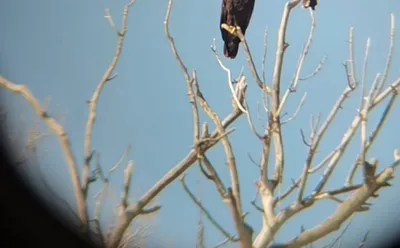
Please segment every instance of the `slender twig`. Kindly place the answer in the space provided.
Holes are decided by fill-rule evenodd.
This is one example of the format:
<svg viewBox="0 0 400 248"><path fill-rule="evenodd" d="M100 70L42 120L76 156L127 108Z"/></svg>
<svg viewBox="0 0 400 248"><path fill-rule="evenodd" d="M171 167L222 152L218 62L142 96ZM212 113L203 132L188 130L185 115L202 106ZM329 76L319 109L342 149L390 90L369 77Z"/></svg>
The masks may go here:
<svg viewBox="0 0 400 248"><path fill-rule="evenodd" d="M313 77L319 73L322 69L324 65L327 58L327 56L324 56L321 60L320 62L314 71L310 74L304 77L299 77L299 80L306 80Z"/></svg>
<svg viewBox="0 0 400 248"><path fill-rule="evenodd" d="M393 13L391 13L390 16L390 30L389 45L389 49L387 57L386 62L385 68L380 81L377 88L379 88L378 89L377 93L381 92L385 84L390 70L392 59L394 52L395 32L395 18Z"/></svg>
<svg viewBox="0 0 400 248"><path fill-rule="evenodd" d="M283 125L295 119L298 115L302 107L304 106L305 100L307 96L307 92L305 92L302 97L295 112L292 116L285 120L280 123Z"/></svg>
<svg viewBox="0 0 400 248"><path fill-rule="evenodd" d="M194 203L198 206L208 219L213 225L218 230L228 239L231 241L233 240L233 236L231 235L226 231L224 229L211 215L209 212L203 205L194 195L190 190L186 184L185 179L185 174L182 174L180 181L185 191L189 196Z"/></svg>
<svg viewBox="0 0 400 248"><path fill-rule="evenodd" d="M226 244L231 240L227 238L225 239L214 246L213 248L217 248L221 247Z"/></svg>
<svg viewBox="0 0 400 248"><path fill-rule="evenodd" d="M368 37L365 50L365 52L363 70L361 83L362 85L361 101L360 112L360 117L361 121L360 128L360 137L361 141L360 156L360 161L356 161L362 165L366 164L365 163L366 156L367 150L366 148L367 144L367 125L368 113L368 109L370 105L370 98L366 97L365 93L366 91L365 80L367 68L368 58L370 44L370 40ZM364 169L364 176L365 181L367 179L366 174Z"/></svg>
<svg viewBox="0 0 400 248"><path fill-rule="evenodd" d="M365 147L364 149L364 153L367 153L372 145L376 139L389 115L390 112L398 95L397 90L394 90L392 96L389 101L381 116L378 123L372 133L366 141ZM352 185L355 174L359 165L365 163L362 163L358 162L362 159L363 153L360 153L355 162L350 170L349 174L346 179L345 185L349 186ZM364 160L365 162L365 157Z"/></svg>
<svg viewBox="0 0 400 248"><path fill-rule="evenodd" d="M178 62L179 66L183 72L184 74L185 79L188 84L191 81L189 73L180 56L178 52L177 51L175 43L173 38L170 34L169 29L169 22L171 10L173 2L173 0L169 0L165 18L164 21L164 31L167 38L169 42L171 50L174 56Z"/></svg>
<svg viewBox="0 0 400 248"><path fill-rule="evenodd" d="M365 247L363 246L365 245L368 238L369 232L368 230L363 237L362 241L361 242L358 247L359 248Z"/></svg>
<svg viewBox="0 0 400 248"><path fill-rule="evenodd" d="M335 244L341 241L344 235L352 222L353 219L350 219L349 221L343 229L341 233L327 246L322 247L324 248L333 248Z"/></svg>
<svg viewBox="0 0 400 248"><path fill-rule="evenodd" d="M111 80L112 74L117 65L120 58L123 46L125 35L127 31L127 20L129 8L135 3L135 0L131 0L125 7L123 12L121 30L119 31L117 30L110 14L107 12L105 17L109 20L111 27L116 31L117 37L117 45L115 53L111 63L102 77L99 83L90 100L88 101L89 105L89 113L87 121L84 142L84 165L82 171L82 189L85 197L87 196L88 186L88 180L89 176L90 164L93 129L94 124L96 117L96 110L98 101L103 88L105 84Z"/></svg>
<svg viewBox="0 0 400 248"><path fill-rule="evenodd" d="M278 204L278 203L282 201L294 191L294 189L295 189L299 187L300 180L301 182L301 177L296 180L292 179L292 185L283 193L277 197L275 199L274 206Z"/></svg>
<svg viewBox="0 0 400 248"><path fill-rule="evenodd" d="M129 153L131 148L131 145L129 144L122 155L117 163L110 169L107 177L109 177L112 172L119 168L119 167L122 163L126 157Z"/></svg>
<svg viewBox="0 0 400 248"><path fill-rule="evenodd" d="M247 114L248 112L248 110L243 107L240 101L239 101L232 84L231 73L230 69L225 66L222 62L220 58L216 48L215 39L213 41L213 46L211 46L211 50L212 50L221 68L225 71L226 71L228 80L228 85L231 91L232 96L236 104L241 111Z"/></svg>
<svg viewBox="0 0 400 248"><path fill-rule="evenodd" d="M226 194L226 189L224 185L217 172L205 154L202 154L200 159L205 165L207 169L210 174L210 178L213 182L214 181L216 187L222 199L223 198L224 198Z"/></svg>
<svg viewBox="0 0 400 248"><path fill-rule="evenodd" d="M311 26L308 38L299 59L295 74L294 75L291 83L289 87L285 92L283 96L278 109L276 115L280 114L285 104L290 93L295 92L297 88L298 83L301 70L302 70L303 64L306 58L312 41L315 25L315 20L314 15L312 10L310 9L311 22Z"/></svg>
<svg viewBox="0 0 400 248"><path fill-rule="evenodd" d="M263 82L266 83L266 73L265 64L267 53L267 48L268 42L267 44L268 38L268 27L265 28L264 37L264 43L263 41L264 50L262 60L262 68ZM262 91L264 95L264 93L266 92Z"/></svg>
<svg viewBox="0 0 400 248"><path fill-rule="evenodd" d="M259 76L252 57L251 53L244 35L243 34L239 26L235 30L234 35L238 37L240 39L244 49L247 61L248 61L249 67L256 82L260 89L264 91L269 94L271 93L271 88L264 83L266 82L262 82ZM227 31L230 32L230 30L228 25L224 23L220 26L223 28Z"/></svg>

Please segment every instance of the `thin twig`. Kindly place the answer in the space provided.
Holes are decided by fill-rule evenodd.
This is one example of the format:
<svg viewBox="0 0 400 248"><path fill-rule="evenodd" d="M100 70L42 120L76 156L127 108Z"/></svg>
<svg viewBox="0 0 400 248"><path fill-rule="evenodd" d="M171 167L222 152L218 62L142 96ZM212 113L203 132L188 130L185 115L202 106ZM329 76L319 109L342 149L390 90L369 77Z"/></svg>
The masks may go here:
<svg viewBox="0 0 400 248"><path fill-rule="evenodd" d="M391 13L390 16L390 30L389 45L389 49L387 57L386 62L385 68L380 81L377 88L378 88L377 94L378 92L379 94L382 90L385 84L390 70L392 59L394 52L395 32L395 18L393 13Z"/></svg>
<svg viewBox="0 0 400 248"><path fill-rule="evenodd" d="M367 153L372 145L376 139L389 115L390 112L398 95L397 90L394 90L392 96L389 101L381 116L378 123L366 142L364 150L364 153ZM359 162L362 158L363 153L360 153L355 162L350 170L350 172L346 179L345 185L349 186L353 184L353 180L359 164L365 164ZM365 162L365 157L364 160Z"/></svg>
<svg viewBox="0 0 400 248"><path fill-rule="evenodd" d="M240 28L241 27L236 27L234 35L235 35L240 39L244 49L247 61L248 61L249 67L256 82L260 89L264 91L269 94L271 93L271 88L264 83L266 82L262 82L259 76L252 57L251 53L244 35L243 34ZM226 30L226 31L231 32L229 31L229 27L227 24L223 24L220 26Z"/></svg>
<svg viewBox="0 0 400 248"><path fill-rule="evenodd" d="M354 51L354 43L353 39L354 35L354 27L351 27L349 31L349 39L348 43L349 49L349 58L347 62L348 67L349 83L350 88L356 88L358 81L357 82L354 66L355 68Z"/></svg>
<svg viewBox="0 0 400 248"><path fill-rule="evenodd" d="M324 248L333 248L335 244L339 241L340 242L347 230L352 222L353 219L350 219L349 221L342 231L333 241L334 242L332 242L327 246L322 247Z"/></svg>
<svg viewBox="0 0 400 248"><path fill-rule="evenodd" d="M233 236L231 235L226 231L224 229L211 215L203 205L194 195L190 190L186 184L185 179L185 174L182 174L180 181L185 191L189 196L194 203L198 206L208 219L214 226L218 230L228 239L231 241L233 240Z"/></svg>
<svg viewBox="0 0 400 248"><path fill-rule="evenodd" d="M360 156L360 161L356 161L362 165L366 164L365 163L366 156L367 150L366 148L367 144L367 125L368 113L368 109L370 105L370 101L371 99L365 96L366 88L365 84L365 80L367 68L368 58L370 44L370 40L368 37L365 50L365 52L363 70L362 78L361 82L362 86L361 100L360 113L361 124L360 125L360 137L361 141ZM366 174L364 170L364 179L367 180Z"/></svg>
<svg viewBox="0 0 400 248"><path fill-rule="evenodd" d="M105 18L109 20L111 27L116 31L117 37L117 45L115 53L111 63L102 77L99 83L90 100L88 101L89 105L89 113L87 121L84 142L84 165L82 171L82 190L86 199L88 188L88 182L90 166L93 127L96 117L96 110L98 101L103 88L105 84L111 80L112 74L117 65L120 58L124 42L125 35L127 31L127 20L129 8L136 2L133 0L126 5L123 12L121 30L119 31L117 30L110 14L106 14Z"/></svg>
<svg viewBox="0 0 400 248"><path fill-rule="evenodd" d="M267 48L268 42L267 44L268 38L267 40L268 36L268 27L265 28L264 37L264 44L263 42L264 50L262 60L262 68L263 82L266 83L266 74L265 63L267 54L267 50L268 46ZM262 91L264 95L264 93L266 92Z"/></svg>
<svg viewBox="0 0 400 248"><path fill-rule="evenodd" d="M320 62L314 71L310 74L304 77L299 77L299 79L300 81L309 79L309 78L313 77L319 73L322 69L324 65L327 58L327 56L324 56L321 60Z"/></svg>
<svg viewBox="0 0 400 248"><path fill-rule="evenodd" d="M295 119L298 115L302 107L304 106L305 100L307 96L307 92L305 92L302 97L295 112L292 116L285 120L280 123L283 125Z"/></svg>
<svg viewBox="0 0 400 248"><path fill-rule="evenodd" d="M303 66L304 61L307 56L312 40L315 26L315 20L314 15L312 10L310 8L311 24L309 35L305 45L299 59L295 74L294 75L291 83L289 87L285 92L283 96L278 109L276 115L280 114L285 104L290 93L295 92L297 88L297 86L299 79L300 73Z"/></svg>
<svg viewBox="0 0 400 248"><path fill-rule="evenodd" d="M228 85L230 89L232 96L238 108L243 112L247 114L248 112L242 105L240 101L239 101L232 84L231 73L230 69L225 66L222 62L216 49L215 38L213 41L213 46L211 46L211 50L213 51L216 58L219 64L224 71L226 71L228 80Z"/></svg>

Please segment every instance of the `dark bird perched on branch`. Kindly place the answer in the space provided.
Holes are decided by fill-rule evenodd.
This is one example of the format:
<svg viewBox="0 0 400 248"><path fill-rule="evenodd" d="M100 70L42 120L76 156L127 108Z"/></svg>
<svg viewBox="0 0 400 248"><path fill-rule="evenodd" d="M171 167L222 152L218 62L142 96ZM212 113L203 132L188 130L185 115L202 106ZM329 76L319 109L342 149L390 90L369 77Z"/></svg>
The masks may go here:
<svg viewBox="0 0 400 248"><path fill-rule="evenodd" d="M235 58L238 52L239 43L241 42L240 38L235 35L235 31L239 26L243 36L245 33L251 18L255 2L255 0L222 0L222 6L221 15L220 26L222 37L224 41L224 53L225 57L233 59ZM228 25L232 30L232 32L228 32L227 30L222 27L222 23Z"/></svg>
<svg viewBox="0 0 400 248"><path fill-rule="evenodd" d="M315 11L315 6L318 5L318 0L303 0L303 7L306 8L311 7L313 11L314 9Z"/></svg>

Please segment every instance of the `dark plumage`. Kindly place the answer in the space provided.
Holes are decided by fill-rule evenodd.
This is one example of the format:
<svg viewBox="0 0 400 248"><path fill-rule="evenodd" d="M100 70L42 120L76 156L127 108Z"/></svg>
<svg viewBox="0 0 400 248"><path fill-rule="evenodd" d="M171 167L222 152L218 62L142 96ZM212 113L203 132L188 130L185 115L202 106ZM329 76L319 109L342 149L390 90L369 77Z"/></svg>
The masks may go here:
<svg viewBox="0 0 400 248"><path fill-rule="evenodd" d="M315 11L315 6L318 5L318 0L303 0L303 7L306 8L311 7L313 11L314 9Z"/></svg>
<svg viewBox="0 0 400 248"><path fill-rule="evenodd" d="M249 24L252 14L255 2L255 0L222 0L222 8L221 13L220 26L222 37L224 41L224 55L228 58L234 59L238 53L238 49L240 41L239 37L236 36L230 33L221 27L221 24L225 23L226 24L234 27L239 26L243 35L244 35Z"/></svg>

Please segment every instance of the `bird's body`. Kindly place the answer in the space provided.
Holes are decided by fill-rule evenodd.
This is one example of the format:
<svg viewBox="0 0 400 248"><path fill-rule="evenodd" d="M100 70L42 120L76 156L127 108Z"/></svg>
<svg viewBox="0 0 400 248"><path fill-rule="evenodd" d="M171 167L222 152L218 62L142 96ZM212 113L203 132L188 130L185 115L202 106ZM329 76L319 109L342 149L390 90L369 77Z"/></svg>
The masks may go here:
<svg viewBox="0 0 400 248"><path fill-rule="evenodd" d="M249 24L252 14L254 8L255 0L222 0L222 8L221 13L220 26L222 37L224 41L224 55L227 57L232 59L235 58L238 52L239 43L241 42L239 37L238 37L221 27L222 24L235 27L239 26L243 35L245 35L246 30Z"/></svg>

